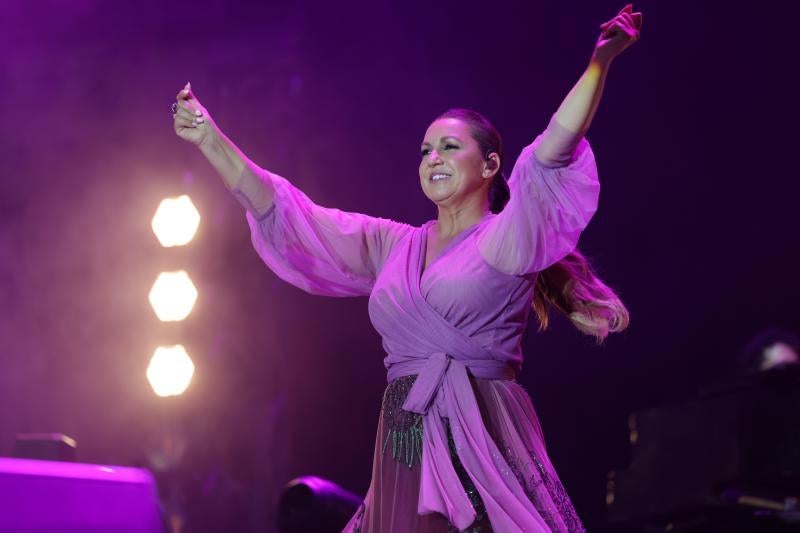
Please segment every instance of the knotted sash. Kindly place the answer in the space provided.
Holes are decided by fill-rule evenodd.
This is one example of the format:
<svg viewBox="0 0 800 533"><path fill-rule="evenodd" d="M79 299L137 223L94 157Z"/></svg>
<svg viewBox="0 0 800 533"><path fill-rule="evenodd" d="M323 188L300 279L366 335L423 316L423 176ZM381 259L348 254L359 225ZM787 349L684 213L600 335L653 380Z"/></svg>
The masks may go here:
<svg viewBox="0 0 800 533"><path fill-rule="evenodd" d="M411 256L419 259L408 264L405 289L411 301L404 307L402 328L412 327L420 337L419 346L429 348L425 351L388 354L388 381L407 375L418 375L405 401L403 409L423 415L423 446L418 513L438 512L446 516L453 525L463 531L475 520L475 512L453 467L443 417L448 419L458 456L481 497L493 527L496 531L519 531L540 532L549 531L486 429L468 375L488 379L513 379L517 371L509 364L493 358L491 353L451 324L430 306L421 293L420 284L426 244L426 226L411 238ZM474 230L466 230L461 240Z"/></svg>

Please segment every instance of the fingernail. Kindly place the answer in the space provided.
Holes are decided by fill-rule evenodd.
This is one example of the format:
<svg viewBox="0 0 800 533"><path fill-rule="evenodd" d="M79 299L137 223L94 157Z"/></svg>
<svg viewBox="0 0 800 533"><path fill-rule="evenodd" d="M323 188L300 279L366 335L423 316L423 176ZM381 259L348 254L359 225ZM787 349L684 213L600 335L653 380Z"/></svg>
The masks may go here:
<svg viewBox="0 0 800 533"><path fill-rule="evenodd" d="M192 126L197 126L197 122L196 121L192 121Z"/></svg>
<svg viewBox="0 0 800 533"><path fill-rule="evenodd" d="M195 113L196 116L202 116L202 111L198 110L196 110Z"/></svg>
<svg viewBox="0 0 800 533"><path fill-rule="evenodd" d="M196 119L196 121L199 125L200 124L204 123L204 119L203 118L200 118Z"/></svg>

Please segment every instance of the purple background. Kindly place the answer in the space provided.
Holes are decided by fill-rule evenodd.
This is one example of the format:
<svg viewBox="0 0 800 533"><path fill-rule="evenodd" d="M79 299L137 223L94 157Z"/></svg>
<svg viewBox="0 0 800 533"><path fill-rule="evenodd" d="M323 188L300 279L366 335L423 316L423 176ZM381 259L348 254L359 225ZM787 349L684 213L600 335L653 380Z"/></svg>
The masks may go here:
<svg viewBox="0 0 800 533"><path fill-rule="evenodd" d="M315 298L281 282L261 264L252 248L242 210L197 150L174 135L168 106L187 79L223 130L257 163L289 178L320 204L421 224L436 214L417 184L418 145L430 119L451 106L473 107L487 115L505 136L508 172L515 156L545 125L588 61L600 24L615 14L623 2L269 2L245 7L222 1L130 2L10 0L0 16L0 116L2 120L0 209L0 454L10 454L16 432L61 431L78 440L81 461L143 466L172 450L176 467L160 473L163 494L195 530L260 530L271 522L281 486L297 475L318 474L363 495L368 485L378 410L385 380L380 343L367 318L366 300ZM599 212L580 244L631 309L632 328L598 348L558 316L550 331L525 338L526 365L519 380L529 389L541 418L552 458L587 527L598 530L604 523L605 472L627 461L626 415L689 393L726 372L746 340L768 325L799 331L797 271L796 85L781 84L782 71L797 61L779 37L787 14L755 3L721 4L647 1L635 6L645 14L643 38L613 64L601 108L589 133L604 185ZM189 193L203 216L197 239L185 249L162 250L148 226L161 197ZM184 343L198 368L185 396L168 401L154 396L143 373L158 343ZM201 295L191 317L176 326L158 323L146 297L161 269L188 269Z"/></svg>

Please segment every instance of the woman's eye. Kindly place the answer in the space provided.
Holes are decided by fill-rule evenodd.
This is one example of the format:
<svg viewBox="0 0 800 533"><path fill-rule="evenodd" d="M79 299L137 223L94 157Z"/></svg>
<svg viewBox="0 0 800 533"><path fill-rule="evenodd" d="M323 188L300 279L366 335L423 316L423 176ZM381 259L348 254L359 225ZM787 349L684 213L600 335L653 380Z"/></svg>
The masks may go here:
<svg viewBox="0 0 800 533"><path fill-rule="evenodd" d="M421 152L421 156L427 156L430 152L430 150L428 149L422 149Z"/></svg>
<svg viewBox="0 0 800 533"><path fill-rule="evenodd" d="M445 145L445 149L454 149L459 148L456 145L447 143L449 144L447 144Z"/></svg>

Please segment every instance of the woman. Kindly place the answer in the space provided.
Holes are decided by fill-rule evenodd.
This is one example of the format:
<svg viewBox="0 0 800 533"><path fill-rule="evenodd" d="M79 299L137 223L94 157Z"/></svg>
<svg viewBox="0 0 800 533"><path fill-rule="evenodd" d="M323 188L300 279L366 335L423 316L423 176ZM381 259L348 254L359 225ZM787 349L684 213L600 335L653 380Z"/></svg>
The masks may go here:
<svg viewBox="0 0 800 533"><path fill-rule="evenodd" d="M423 192L438 207L438 219L420 227L317 206L285 179L255 166L216 126L187 85L176 97L175 129L179 136L197 145L246 209L254 246L267 265L283 279L311 293L332 296L369 295L370 319L383 338L389 381L379 419L371 485L363 503L345 531L375 532L480 531L574 531L584 529L549 461L529 395L513 380L521 365L520 341L532 303L543 328L551 305L569 315L576 327L600 339L627 326L627 312L615 294L596 277L575 246L596 208L599 188L593 154L584 136L595 112L609 66L616 56L638 39L642 16L629 5L603 26L588 68L562 103L544 133L522 152L507 183L500 170L504 154L498 133L484 117L469 110L450 110L429 126L422 143L419 173Z"/></svg>

